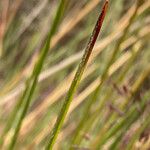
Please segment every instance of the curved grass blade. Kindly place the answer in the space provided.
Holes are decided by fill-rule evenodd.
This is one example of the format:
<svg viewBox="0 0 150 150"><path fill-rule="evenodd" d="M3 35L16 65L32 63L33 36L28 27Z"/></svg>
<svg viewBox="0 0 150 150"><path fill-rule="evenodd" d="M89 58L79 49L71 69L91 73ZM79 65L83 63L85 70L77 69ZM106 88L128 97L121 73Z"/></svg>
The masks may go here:
<svg viewBox="0 0 150 150"><path fill-rule="evenodd" d="M80 130L84 127L85 119L86 121L89 115L89 111L93 103L97 100L102 87L103 83L107 80L108 74L109 69L114 62L117 55L121 47L121 45L125 39L132 24L137 14L138 9L140 5L139 6L139 1L137 1L135 10L133 14L129 20L129 22L126 28L124 29L123 34L117 43L109 60L108 61L108 62L103 72L101 77L101 81L100 83L91 96L91 97L88 102L86 106L85 107L83 114L83 117L79 123L74 136L71 143L72 143L71 145L77 144L79 141Z"/></svg>
<svg viewBox="0 0 150 150"><path fill-rule="evenodd" d="M30 82L27 82L26 88L20 101L23 101L18 104L21 106L21 115L20 115L18 120L17 123L12 139L8 148L10 150L12 150L13 149L17 139L20 128L22 124L22 122L26 114L28 109L34 92L37 84L38 78L43 66L44 61L49 50L52 37L56 31L60 21L62 14L64 11L66 0L61 0L55 16L54 21L48 35L46 43L43 49L42 50L37 63L30 78L29 79ZM14 115L10 118L15 118L14 114L17 114L17 112L12 114ZM12 122L10 126L9 124L9 130L12 124ZM15 106L18 107L18 106L19 105Z"/></svg>
<svg viewBox="0 0 150 150"><path fill-rule="evenodd" d="M101 13L96 24L92 34L90 38L89 42L85 50L85 52L79 65L77 71L70 87L64 103L59 114L58 118L52 131L50 135L50 139L45 149L48 150L52 150L57 137L62 126L67 113L70 105L73 98L73 96L77 88L82 75L85 69L87 63L92 51L94 46L99 33L101 29L102 24L106 14L106 12L108 5L108 0L106 0Z"/></svg>

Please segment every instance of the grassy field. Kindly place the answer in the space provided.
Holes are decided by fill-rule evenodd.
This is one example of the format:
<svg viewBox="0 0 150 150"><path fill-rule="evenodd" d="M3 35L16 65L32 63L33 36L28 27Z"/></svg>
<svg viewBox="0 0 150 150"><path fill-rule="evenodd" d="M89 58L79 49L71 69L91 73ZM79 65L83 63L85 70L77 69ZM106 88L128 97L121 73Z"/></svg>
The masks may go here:
<svg viewBox="0 0 150 150"><path fill-rule="evenodd" d="M0 103L0 149L5 150L88 150L149 150L150 146L150 51L150 1L148 0L38 0L2 0L0 3Z"/></svg>

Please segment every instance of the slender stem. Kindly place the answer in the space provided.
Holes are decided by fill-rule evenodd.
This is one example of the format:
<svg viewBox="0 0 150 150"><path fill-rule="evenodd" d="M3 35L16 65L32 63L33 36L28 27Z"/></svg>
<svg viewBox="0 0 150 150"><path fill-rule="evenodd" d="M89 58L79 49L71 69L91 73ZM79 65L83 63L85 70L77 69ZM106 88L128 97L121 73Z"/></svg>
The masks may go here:
<svg viewBox="0 0 150 150"><path fill-rule="evenodd" d="M87 103L87 105L86 105L83 113L83 117L80 122L77 128L74 136L72 140L71 145L72 145L76 144L79 140L78 139L80 134L80 130L83 128L85 121L86 120L87 120L90 108L91 108L92 104L94 104L97 100L103 84L107 79L109 70L111 66L114 62L117 55L121 47L121 45L125 39L128 32L136 16L138 8L139 8L139 4L137 1L135 10L133 14L129 20L129 22L126 28L124 29L123 34L117 43L109 60L108 61L108 62L103 72L101 77L101 81L100 83L95 90L91 96L91 97Z"/></svg>
<svg viewBox="0 0 150 150"><path fill-rule="evenodd" d="M73 80L70 87L68 92L64 103L58 116L57 120L53 129L50 135L50 139L45 149L48 150L52 150L57 137L60 129L61 129L62 126L67 113L72 100L75 92L78 86L80 80L85 68L92 51L94 46L99 33L101 29L102 24L106 14L106 12L108 5L108 0L106 0L101 13L96 24L92 34L85 50L85 52L78 67L77 71Z"/></svg>
<svg viewBox="0 0 150 150"><path fill-rule="evenodd" d="M50 44L52 37L56 31L60 21L62 14L64 10L66 0L61 0L55 16L54 21L48 35L46 43L40 54L39 59L36 64L32 74L29 80L30 82L27 83L22 99L19 101L22 101L23 102L19 104L23 107L19 108L21 109L21 115L19 117L14 133L12 139L8 148L10 150L14 149L15 143L16 143L20 128L21 128L22 122L26 114L32 99L32 97L36 87L39 75L42 69L43 64L45 60L46 56L48 53L50 46Z"/></svg>

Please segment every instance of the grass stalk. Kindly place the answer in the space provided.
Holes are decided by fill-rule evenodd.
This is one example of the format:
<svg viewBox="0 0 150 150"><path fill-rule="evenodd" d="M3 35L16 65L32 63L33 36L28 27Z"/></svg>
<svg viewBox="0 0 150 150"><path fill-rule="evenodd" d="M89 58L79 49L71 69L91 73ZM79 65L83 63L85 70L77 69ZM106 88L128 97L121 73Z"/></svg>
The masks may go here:
<svg viewBox="0 0 150 150"><path fill-rule="evenodd" d="M48 150L52 150L57 137L62 126L65 118L69 109L71 102L73 98L75 92L78 86L80 80L84 71L89 58L91 54L97 38L99 33L101 29L102 24L106 14L106 12L108 5L108 1L105 1L105 3L103 7L102 11L99 17L95 27L85 50L85 52L78 67L77 71L69 89L69 90L65 99L65 101L58 116L58 118L51 133L50 134L50 139L45 149Z"/></svg>
<svg viewBox="0 0 150 150"><path fill-rule="evenodd" d="M103 107L106 103L109 98L109 96L113 94L113 91L111 90L109 90L104 98L101 100L99 105L97 109L93 112L91 117L89 117L90 114L87 115L88 112L86 110L83 115L84 116L80 123L79 124L76 130L73 138L72 143L71 145L78 144L82 141L81 139L82 137L80 136L80 132L84 126L88 126L88 128L85 128L89 130L92 125L94 122L94 121L97 117L98 116L96 115L101 116L100 113L101 115L101 111ZM130 68L131 65L135 59L139 51L139 45L134 51L133 49L133 53L135 53L130 59L126 67L120 75L116 82L119 82L120 83L124 78ZM85 133L89 132L86 129ZM86 119L86 124L84 124L84 123ZM89 107L88 105L87 110ZM87 123L88 118L89 120ZM92 121L90 121L91 119Z"/></svg>
<svg viewBox="0 0 150 150"><path fill-rule="evenodd" d="M17 123L13 136L9 145L8 148L10 150L14 149L15 144L19 133L20 128L22 124L22 122L26 114L29 107L30 103L32 99L33 94L37 85L39 75L42 69L44 61L45 61L46 56L48 53L50 46L50 44L52 37L56 31L58 26L63 12L64 12L65 4L66 0L61 0L57 10L56 15L54 19L54 21L51 28L50 29L46 42L46 43L43 48L40 55L36 65L35 66L31 76L29 80L31 82L27 82L27 84L25 90L23 94L23 99L20 99L21 103L19 103L21 107L21 113L17 122ZM14 115L10 117L12 118L16 118L13 116L18 112L12 114ZM18 106L19 105L15 106L18 107Z"/></svg>

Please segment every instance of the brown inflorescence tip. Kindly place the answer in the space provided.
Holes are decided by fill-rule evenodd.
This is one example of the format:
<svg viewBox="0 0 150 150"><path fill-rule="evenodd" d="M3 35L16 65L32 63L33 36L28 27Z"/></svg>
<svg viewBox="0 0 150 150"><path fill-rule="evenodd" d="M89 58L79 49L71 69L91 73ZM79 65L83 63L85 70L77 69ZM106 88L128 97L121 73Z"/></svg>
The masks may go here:
<svg viewBox="0 0 150 150"><path fill-rule="evenodd" d="M88 50L86 50L88 53L86 59L85 57L85 62L87 62L94 46L97 39L99 33L101 29L104 19L105 18L108 5L108 1L105 1L104 5L103 6L102 10L100 14L94 29L91 37L87 47L86 49Z"/></svg>
<svg viewBox="0 0 150 150"><path fill-rule="evenodd" d="M99 21L101 25L105 17L108 6L108 0L106 0L103 6L101 14L99 18Z"/></svg>
<svg viewBox="0 0 150 150"><path fill-rule="evenodd" d="M106 0L105 3L105 5L106 9L107 9L109 1L110 0Z"/></svg>

